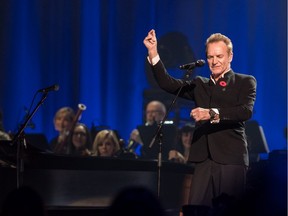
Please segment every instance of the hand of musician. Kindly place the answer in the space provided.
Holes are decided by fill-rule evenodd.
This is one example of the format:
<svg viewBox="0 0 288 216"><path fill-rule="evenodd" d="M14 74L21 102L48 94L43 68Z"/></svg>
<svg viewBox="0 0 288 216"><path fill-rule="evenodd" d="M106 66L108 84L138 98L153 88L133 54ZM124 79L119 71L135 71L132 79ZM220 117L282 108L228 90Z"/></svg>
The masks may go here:
<svg viewBox="0 0 288 216"><path fill-rule="evenodd" d="M58 143L60 143L64 142L68 134L68 131L66 129L62 129L59 134L58 139Z"/></svg>
<svg viewBox="0 0 288 216"><path fill-rule="evenodd" d="M179 152L175 150L170 150L169 153L169 158L167 158L171 161L177 162L180 163L186 163L184 156Z"/></svg>
<svg viewBox="0 0 288 216"><path fill-rule="evenodd" d="M136 141L135 142L140 144L143 145L143 141L142 141L138 130L136 129L135 129L131 132L130 136L130 140Z"/></svg>
<svg viewBox="0 0 288 216"><path fill-rule="evenodd" d="M147 48L150 61L153 60L151 59L158 55L157 46L157 41L156 34L154 29L153 29L149 31L147 36L145 38L143 42L146 47Z"/></svg>

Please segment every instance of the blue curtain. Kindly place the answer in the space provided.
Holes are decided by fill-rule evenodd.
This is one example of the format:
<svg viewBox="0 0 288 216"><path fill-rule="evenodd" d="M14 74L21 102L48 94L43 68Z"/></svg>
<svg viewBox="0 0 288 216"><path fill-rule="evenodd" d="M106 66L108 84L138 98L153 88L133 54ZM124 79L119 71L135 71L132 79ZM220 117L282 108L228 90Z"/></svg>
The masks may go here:
<svg viewBox="0 0 288 216"><path fill-rule="evenodd" d="M25 132L44 132L49 140L55 135L53 120L54 113L62 106L71 106L76 110L79 103L85 104L88 108L82 114L81 121L90 126L99 126L104 125L118 131L121 137L127 140L132 129L143 121L144 91L155 87L149 77L149 72L145 66L146 50L143 44L143 40L149 30L155 28L160 43L159 52L168 65L169 72L181 78L183 72L177 69L177 65L187 63L194 59L205 58L204 41L211 33L220 32L230 37L234 44L234 59L231 67L237 72L255 75L258 82L257 97L253 119L258 121L263 127L270 150L286 148L286 140L283 129L287 126L287 1L261 0L229 0L223 1L203 0L93 0L0 0L0 28L1 104L4 126L7 131L16 131L28 110L36 90L54 84L59 84L60 88L58 92L50 92L44 103L32 118L35 128L27 128ZM207 76L209 72L208 66L195 70L196 74ZM188 47L190 51L184 55ZM39 101L39 95L34 101Z"/></svg>

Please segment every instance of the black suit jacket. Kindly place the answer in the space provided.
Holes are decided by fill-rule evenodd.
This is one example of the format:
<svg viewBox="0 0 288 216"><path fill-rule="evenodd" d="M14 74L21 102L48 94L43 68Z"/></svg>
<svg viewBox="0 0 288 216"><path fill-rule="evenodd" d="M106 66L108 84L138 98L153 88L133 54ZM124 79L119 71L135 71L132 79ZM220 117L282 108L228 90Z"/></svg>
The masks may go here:
<svg viewBox="0 0 288 216"><path fill-rule="evenodd" d="M246 120L251 118L256 97L256 80L253 76L235 73L231 70L224 75L224 77L219 79L216 85L208 78L198 76L192 80L186 81L179 79L175 79L168 74L163 64L160 60L156 65L152 66L154 76L160 88L172 94L176 94L181 86L184 86L179 96L194 101L196 107L209 108L218 108L220 115L220 122L216 124L211 124L210 121L202 121L196 123L192 143L189 159L190 162L200 162L205 160L209 157L216 162L223 164L244 165L249 165L248 157L247 142L244 125Z"/></svg>

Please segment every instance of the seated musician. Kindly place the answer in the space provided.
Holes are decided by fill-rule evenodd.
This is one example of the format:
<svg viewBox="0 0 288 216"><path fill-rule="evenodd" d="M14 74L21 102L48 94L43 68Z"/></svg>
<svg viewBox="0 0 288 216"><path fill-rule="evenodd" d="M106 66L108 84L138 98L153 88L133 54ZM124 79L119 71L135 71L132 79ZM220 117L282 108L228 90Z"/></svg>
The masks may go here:
<svg viewBox="0 0 288 216"><path fill-rule="evenodd" d="M67 141L67 136L69 135L69 131L73 123L73 120L75 116L74 110L72 108L68 107L61 107L56 113L53 121L55 129L58 133L59 134L50 141L51 148L54 153L61 154L67 154L67 145L63 145L63 142Z"/></svg>
<svg viewBox="0 0 288 216"><path fill-rule="evenodd" d="M98 132L94 140L92 150L93 153L92 154L93 156L108 157L117 157L118 154L120 150L120 147L119 140L113 130L109 130L105 129Z"/></svg>
<svg viewBox="0 0 288 216"><path fill-rule="evenodd" d="M130 135L130 141L133 141L137 143L141 146L139 156L139 158L146 159L157 159L159 151L158 140L154 141L152 148L150 148L151 141L157 130L157 124L164 120L166 113L166 108L162 101L154 100L149 102L146 106L145 115L145 124L141 125L134 129L132 131ZM177 127L173 124L164 124L162 130L163 134L162 145L162 160L169 160L184 163L184 158L182 154L178 151L177 140Z"/></svg>
<svg viewBox="0 0 288 216"><path fill-rule="evenodd" d="M71 155L80 156L90 156L91 154L91 144L92 144L90 131L86 125L82 123L76 123L76 124L71 134L71 140L69 143L69 144L71 147Z"/></svg>

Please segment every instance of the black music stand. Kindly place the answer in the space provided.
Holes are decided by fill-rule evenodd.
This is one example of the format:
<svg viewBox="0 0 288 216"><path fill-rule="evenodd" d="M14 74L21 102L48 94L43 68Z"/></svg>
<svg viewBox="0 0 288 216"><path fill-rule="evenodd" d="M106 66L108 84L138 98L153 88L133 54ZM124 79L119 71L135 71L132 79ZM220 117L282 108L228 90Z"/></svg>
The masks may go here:
<svg viewBox="0 0 288 216"><path fill-rule="evenodd" d="M248 146L249 154L249 161L252 162L258 162L260 159L260 154L265 153L269 154L268 153L270 152L266 139L264 131L262 127L257 121L253 120L250 120L245 123L245 130L247 137Z"/></svg>
<svg viewBox="0 0 288 216"><path fill-rule="evenodd" d="M137 128L139 132L140 137L143 143L143 145L141 149L141 158L146 159L157 159L159 150L158 151L157 145L155 145L151 148L149 147L150 143L154 136L157 129L157 124L150 125L146 125L144 124L142 125L138 125ZM170 150L175 148L177 144L177 137L178 129L176 125L174 124L164 124L163 128L162 129L163 134L162 141L166 144L162 146L162 160L167 161L169 157L169 152Z"/></svg>

